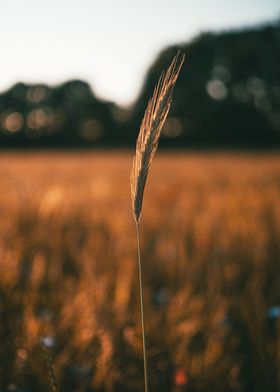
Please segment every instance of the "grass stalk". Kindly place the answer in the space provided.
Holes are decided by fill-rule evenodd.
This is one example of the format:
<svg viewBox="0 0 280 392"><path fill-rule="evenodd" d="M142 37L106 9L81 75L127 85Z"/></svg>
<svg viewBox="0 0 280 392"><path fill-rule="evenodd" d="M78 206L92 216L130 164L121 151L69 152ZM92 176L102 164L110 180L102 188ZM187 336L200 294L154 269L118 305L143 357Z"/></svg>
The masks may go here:
<svg viewBox="0 0 280 392"><path fill-rule="evenodd" d="M145 320L144 313L143 287L142 280L142 267L140 245L139 225L141 215L143 198L146 181L151 164L157 148L160 135L171 105L173 90L184 61L184 54L178 51L166 72L163 72L154 91L153 95L149 102L142 121L136 145L136 150L133 163L130 180L131 186L131 196L133 213L136 225L138 256L139 285L141 316L143 350L144 372L145 392L149 392L148 383L148 369L146 345Z"/></svg>
<svg viewBox="0 0 280 392"><path fill-rule="evenodd" d="M51 356L44 344L41 344L41 348L43 352L46 363L47 370L49 378L50 387L50 391L53 392L59 392L59 388L58 383L54 370Z"/></svg>
<svg viewBox="0 0 280 392"><path fill-rule="evenodd" d="M144 376L145 392L149 392L148 381L148 366L147 364L146 345L145 320L144 313L143 287L142 280L142 264L141 260L140 239L139 226L139 222L135 221L136 226L137 242L138 264L139 287L140 301L141 316L142 338L143 351L144 371Z"/></svg>

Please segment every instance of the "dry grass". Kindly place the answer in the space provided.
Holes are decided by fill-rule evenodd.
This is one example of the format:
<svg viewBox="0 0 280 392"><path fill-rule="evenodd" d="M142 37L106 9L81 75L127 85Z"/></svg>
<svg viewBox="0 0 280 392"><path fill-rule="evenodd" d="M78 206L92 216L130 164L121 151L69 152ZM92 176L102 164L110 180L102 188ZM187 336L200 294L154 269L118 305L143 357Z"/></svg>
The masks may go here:
<svg viewBox="0 0 280 392"><path fill-rule="evenodd" d="M2 154L0 161L0 208L1 214L0 237L0 391L49 391L49 377L41 347L42 337L48 347L61 391L132 391L143 390L141 337L139 319L135 254L134 224L128 200L130 191L128 182L131 154ZM158 156L151 173L157 180L151 181L146 191L143 233L144 278L151 391L274 391L279 389L280 267L280 210L279 202L280 180L280 160L277 155L195 154L163 155Z"/></svg>
<svg viewBox="0 0 280 392"><path fill-rule="evenodd" d="M149 102L142 121L136 145L136 150L133 162L131 174L131 188L132 206L136 227L138 259L138 271L139 285L140 305L143 349L144 373L145 392L149 392L148 367L146 349L145 319L144 310L144 304L142 278L142 265L140 248L139 221L141 214L144 190L147 177L153 158L158 146L159 137L170 108L172 100L172 93L185 57L186 56L178 51L166 72L163 72L155 89L152 97Z"/></svg>
<svg viewBox="0 0 280 392"><path fill-rule="evenodd" d="M138 224L141 213L143 197L146 181L150 166L158 146L158 143L162 128L169 112L172 100L172 95L175 84L177 80L186 55L178 51L166 72L166 73L163 72L155 89L152 97L149 102L142 121L136 145L136 150L131 173L131 184L132 206L135 220Z"/></svg>

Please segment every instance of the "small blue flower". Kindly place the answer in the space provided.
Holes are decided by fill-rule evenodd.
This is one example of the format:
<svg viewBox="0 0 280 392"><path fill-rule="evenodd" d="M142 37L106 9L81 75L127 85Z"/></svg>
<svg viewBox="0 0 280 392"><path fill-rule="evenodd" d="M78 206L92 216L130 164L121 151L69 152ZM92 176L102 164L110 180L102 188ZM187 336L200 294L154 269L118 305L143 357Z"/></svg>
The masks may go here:
<svg viewBox="0 0 280 392"><path fill-rule="evenodd" d="M170 293L165 289L163 288L159 290L154 294L153 299L154 304L158 307L166 306L168 303L170 299Z"/></svg>
<svg viewBox="0 0 280 392"><path fill-rule="evenodd" d="M50 348L54 346L55 344L55 339L53 337L49 336L46 336L42 338L42 342L45 347Z"/></svg>
<svg viewBox="0 0 280 392"><path fill-rule="evenodd" d="M268 318L272 319L276 319L280 317L280 306L278 305L274 306L272 306L268 309L267 314Z"/></svg>

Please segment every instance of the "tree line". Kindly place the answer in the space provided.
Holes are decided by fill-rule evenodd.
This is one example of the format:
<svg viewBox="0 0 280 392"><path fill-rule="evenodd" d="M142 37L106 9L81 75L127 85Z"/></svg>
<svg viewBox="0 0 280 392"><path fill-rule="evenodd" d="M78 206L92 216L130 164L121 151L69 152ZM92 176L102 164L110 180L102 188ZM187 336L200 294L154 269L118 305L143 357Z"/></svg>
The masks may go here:
<svg viewBox="0 0 280 392"><path fill-rule="evenodd" d="M248 29L201 34L188 43L172 46L162 51L148 71L143 86L135 103L129 110L119 107L115 103L101 100L95 95L88 83L80 80L72 80L54 87L43 84L30 85L19 82L0 95L0 147L78 147L97 146L120 147L133 145L148 101L151 96L161 71L166 68L178 49L186 53L186 61L176 86L171 111L163 131L162 144L167 147L248 147L267 148L280 147L280 23L276 22Z"/></svg>

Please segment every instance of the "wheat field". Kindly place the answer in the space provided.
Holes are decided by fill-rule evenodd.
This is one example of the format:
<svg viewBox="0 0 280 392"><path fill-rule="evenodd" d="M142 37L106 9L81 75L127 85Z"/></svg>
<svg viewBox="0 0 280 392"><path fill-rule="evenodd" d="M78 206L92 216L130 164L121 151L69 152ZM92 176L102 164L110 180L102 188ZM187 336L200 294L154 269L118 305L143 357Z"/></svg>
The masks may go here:
<svg viewBox="0 0 280 392"><path fill-rule="evenodd" d="M55 390L53 373L61 391L142 391L144 387L142 364L142 348L134 223L130 199L130 175L133 152L2 152L0 158L0 272L0 391L42 392ZM159 153L154 162L146 187L142 213L141 231L148 362L151 391L190 391L195 392L222 391L277 391L280 387L280 202L280 159L277 153L179 153Z"/></svg>

